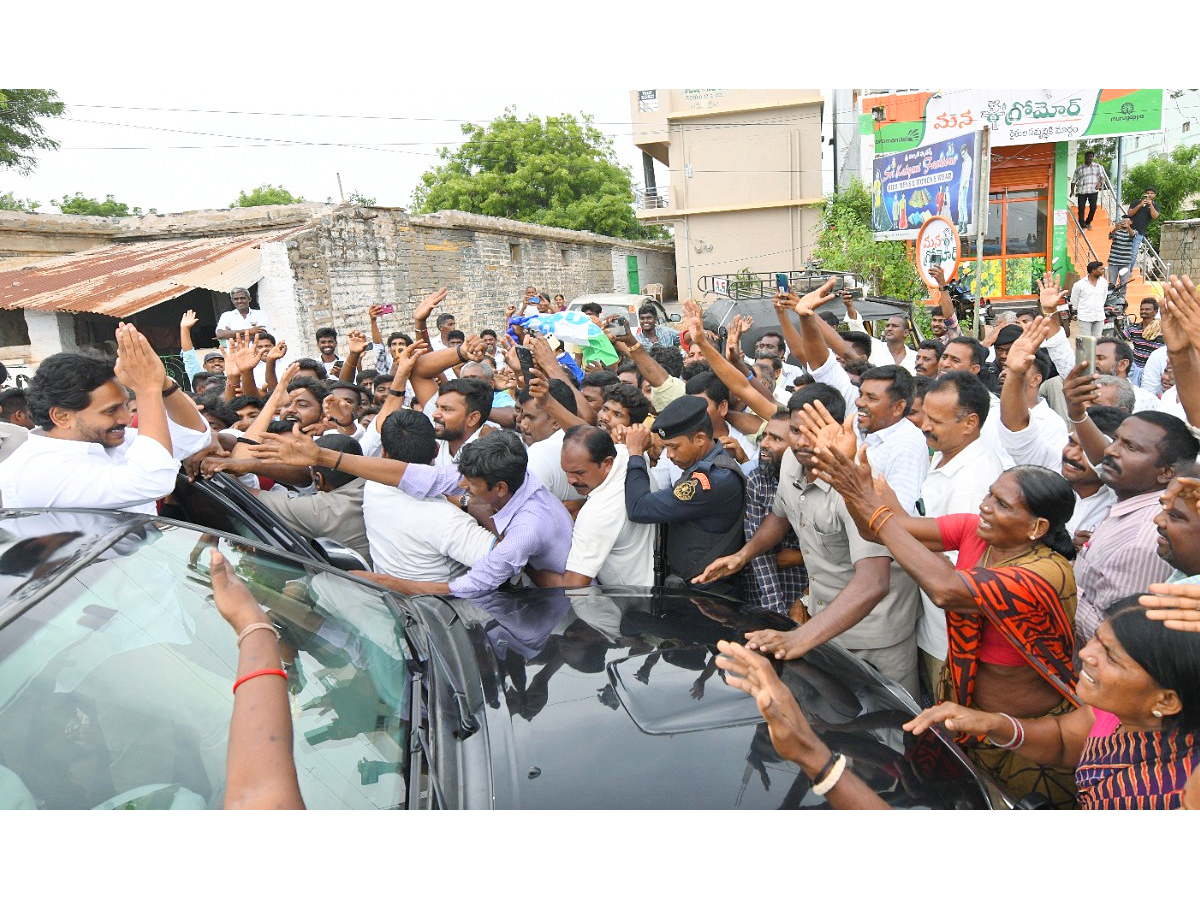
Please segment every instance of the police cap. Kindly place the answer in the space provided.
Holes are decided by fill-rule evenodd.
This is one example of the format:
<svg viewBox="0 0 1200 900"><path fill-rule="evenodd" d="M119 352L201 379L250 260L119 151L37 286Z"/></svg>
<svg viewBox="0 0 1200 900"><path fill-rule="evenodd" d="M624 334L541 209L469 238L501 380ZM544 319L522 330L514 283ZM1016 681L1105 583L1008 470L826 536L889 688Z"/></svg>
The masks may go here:
<svg viewBox="0 0 1200 900"><path fill-rule="evenodd" d="M706 399L701 395L686 395L671 402L654 421L654 433L664 440L701 431L710 423Z"/></svg>

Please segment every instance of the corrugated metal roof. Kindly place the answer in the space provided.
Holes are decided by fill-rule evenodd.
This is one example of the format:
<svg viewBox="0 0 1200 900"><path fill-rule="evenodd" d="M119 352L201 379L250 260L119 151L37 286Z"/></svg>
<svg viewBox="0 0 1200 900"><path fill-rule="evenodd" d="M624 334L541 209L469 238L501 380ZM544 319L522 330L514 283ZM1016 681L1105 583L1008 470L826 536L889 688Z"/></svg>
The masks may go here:
<svg viewBox="0 0 1200 900"><path fill-rule="evenodd" d="M91 312L116 317L128 316L178 296L197 286L221 291L253 283L260 276L260 245L287 238L308 225L270 232L236 236L174 240L156 240L122 243L72 254L26 268L0 272L0 307L69 312Z"/></svg>

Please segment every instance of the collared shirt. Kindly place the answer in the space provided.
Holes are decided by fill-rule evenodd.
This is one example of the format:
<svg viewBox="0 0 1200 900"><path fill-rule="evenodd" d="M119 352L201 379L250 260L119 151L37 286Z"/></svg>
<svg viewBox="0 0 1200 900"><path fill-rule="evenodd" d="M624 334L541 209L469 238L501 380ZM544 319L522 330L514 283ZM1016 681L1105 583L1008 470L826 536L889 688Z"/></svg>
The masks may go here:
<svg viewBox="0 0 1200 900"><path fill-rule="evenodd" d="M868 359L869 364L874 367L897 364L887 343L869 335L860 317L852 319L847 316L842 319L852 330L868 334L871 338L871 349ZM903 360L898 365L915 375L916 350L906 346Z"/></svg>
<svg viewBox="0 0 1200 900"><path fill-rule="evenodd" d="M931 459L929 473L924 483L922 493L926 517L932 518L957 513L977 513L980 503L1005 468L998 457L982 439L976 439L943 465L943 455L939 452ZM939 660L947 659L948 638L944 611L922 593L922 613L917 628L918 647Z"/></svg>
<svg viewBox="0 0 1200 900"><path fill-rule="evenodd" d="M1097 524L1105 518L1109 509L1116 501L1116 495L1108 485L1102 485L1099 491L1086 498L1076 496L1075 510L1065 526L1068 532L1073 538L1077 531L1093 532Z"/></svg>
<svg viewBox="0 0 1200 900"><path fill-rule="evenodd" d="M564 571L571 544L573 523L563 504L551 495L535 474L527 472L525 479L502 509L494 514L493 521L499 537L495 546L464 575L449 582L450 591L456 596L472 599L483 596L522 572L527 564L534 568L560 573ZM411 496L422 497L462 493L458 486L461 477L456 466L425 466L409 464L399 486Z"/></svg>
<svg viewBox="0 0 1200 900"><path fill-rule="evenodd" d="M1136 366L1145 367L1151 354L1163 346L1164 338L1160 331L1154 338L1148 339L1143 336L1145 322L1140 322L1129 326L1127 330L1129 341L1134 352L1134 361Z"/></svg>
<svg viewBox="0 0 1200 900"><path fill-rule="evenodd" d="M906 511L911 514L915 512L917 501L921 498L922 487L929 470L927 443L922 432L905 417L890 426L868 434L863 438L868 458L874 473L882 476L894 491Z"/></svg>
<svg viewBox="0 0 1200 900"><path fill-rule="evenodd" d="M678 347L680 343L679 333L672 329L662 325L656 325L654 333L656 339L652 340L643 333L640 327L634 331L634 335L640 344L647 350L656 345L661 346Z"/></svg>
<svg viewBox="0 0 1200 900"><path fill-rule="evenodd" d="M794 600L801 599L808 588L808 575L804 565L781 569L776 565L775 554L779 549L800 549L799 541L790 525L787 534L777 547L751 560L749 564L752 577L744 581L746 602L787 615ZM775 473L760 464L747 480L744 531L745 540L749 541L765 518L772 512L779 482Z"/></svg>
<svg viewBox="0 0 1200 900"><path fill-rule="evenodd" d="M566 570L595 578L600 585L616 584L650 586L654 584L654 561L655 525L632 522L628 517L625 498L625 483L629 459L628 450L622 445L618 445L612 468L602 483L590 492L575 521Z"/></svg>
<svg viewBox="0 0 1200 900"><path fill-rule="evenodd" d="M31 431L27 439L0 467L0 494L7 508L36 507L123 509L153 515L156 511L155 502L172 491L181 460L209 446L211 432L206 424L202 433L180 426L168 417L168 429L173 449L170 453L156 440L139 434L133 427L126 428L123 444L109 449L98 443L68 440L46 436L39 427Z"/></svg>
<svg viewBox="0 0 1200 900"><path fill-rule="evenodd" d="M1159 346L1149 354L1142 373L1141 387L1156 396L1161 397L1163 393L1162 376L1168 361L1168 352L1166 346Z"/></svg>
<svg viewBox="0 0 1200 900"><path fill-rule="evenodd" d="M557 429L547 438L527 446L528 460L528 470L536 474L553 496L563 501L582 499L576 490L571 486L561 465L561 455L565 433L561 429ZM594 492L589 496L589 504Z"/></svg>
<svg viewBox="0 0 1200 900"><path fill-rule="evenodd" d="M1072 180L1077 193L1082 194L1098 193L1101 178L1104 171L1103 167L1098 163L1094 162L1090 164L1080 164L1073 175Z"/></svg>
<svg viewBox="0 0 1200 900"><path fill-rule="evenodd" d="M247 330L252 327L257 326L269 331L270 327L269 319L266 313L260 309L248 309L244 317L236 308L227 311L220 316L215 327L216 331L227 330L237 332Z"/></svg>
<svg viewBox="0 0 1200 900"><path fill-rule="evenodd" d="M1043 399L1039 398L1035 407L1029 410L1029 423L1020 431L1011 431L1001 421L997 412L998 433L1001 445L1017 465L1037 465L1056 471L1061 468L1062 452L1068 441L1068 433L1066 424Z"/></svg>
<svg viewBox="0 0 1200 900"><path fill-rule="evenodd" d="M1070 300L1070 306L1077 310L1077 314L1080 321L1089 322L1102 321L1104 317L1104 302L1107 296L1108 284L1107 279L1102 276L1093 284L1090 278L1085 277L1076 282L1071 291Z"/></svg>
<svg viewBox="0 0 1200 900"><path fill-rule="evenodd" d="M369 481L362 491L362 513L374 571L410 580L432 582L448 582L462 575L492 549L496 537L478 524L474 518L440 496L417 498L408 495L404 490Z"/></svg>
<svg viewBox="0 0 1200 900"><path fill-rule="evenodd" d="M1165 581L1173 569L1157 554L1157 529L1153 521L1160 509L1160 492L1152 491L1115 503L1109 510L1107 517L1097 525L1091 537L1075 561L1078 601L1076 620L1077 647L1081 647L1091 639L1109 607L1121 597L1145 592L1149 584Z"/></svg>
<svg viewBox="0 0 1200 900"><path fill-rule="evenodd" d="M363 508L364 480L357 478L331 491L318 491L306 496L290 496L284 491L260 492L255 498L302 535L311 538L324 537L337 541L360 554L367 563L371 563L371 550L364 522Z"/></svg>
<svg viewBox="0 0 1200 900"><path fill-rule="evenodd" d="M824 482L806 480L803 470L792 452L784 453L778 488L772 514L788 519L797 536L808 569L809 589L806 605L811 614L817 614L837 598L855 573L855 563L867 558L890 557L886 547L862 538L840 495ZM835 641L846 649L879 649L900 643L912 636L919 609L918 588L910 577L892 560L888 593L861 621L838 636Z"/></svg>
<svg viewBox="0 0 1200 900"><path fill-rule="evenodd" d="M1107 261L1111 272L1113 267L1119 268L1129 266L1132 258L1133 232L1122 229L1117 229L1113 232Z"/></svg>

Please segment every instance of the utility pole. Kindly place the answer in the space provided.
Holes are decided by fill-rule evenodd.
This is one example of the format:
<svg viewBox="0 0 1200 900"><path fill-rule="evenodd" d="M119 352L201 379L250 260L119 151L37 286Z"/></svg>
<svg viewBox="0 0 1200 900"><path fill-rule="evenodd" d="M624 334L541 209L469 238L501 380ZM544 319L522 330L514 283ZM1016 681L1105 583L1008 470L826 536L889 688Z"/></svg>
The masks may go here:
<svg viewBox="0 0 1200 900"><path fill-rule="evenodd" d="M977 338L982 339L984 333L980 319L983 284L983 263L984 241L987 231L989 206L990 170L990 130L987 125L982 130L978 157L979 173L976 183L977 190L975 226L976 230L976 271L973 314L973 329Z"/></svg>
<svg viewBox="0 0 1200 900"><path fill-rule="evenodd" d="M339 190L340 202L344 204L345 203L345 199L340 172L336 173Z"/></svg>

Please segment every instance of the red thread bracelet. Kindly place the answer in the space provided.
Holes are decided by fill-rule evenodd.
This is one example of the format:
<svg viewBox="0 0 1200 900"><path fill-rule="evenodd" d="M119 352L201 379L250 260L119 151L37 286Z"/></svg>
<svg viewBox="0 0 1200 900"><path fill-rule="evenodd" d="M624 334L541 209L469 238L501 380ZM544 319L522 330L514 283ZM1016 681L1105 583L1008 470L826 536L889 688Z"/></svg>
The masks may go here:
<svg viewBox="0 0 1200 900"><path fill-rule="evenodd" d="M250 673L235 681L232 690L234 694L241 685L254 678L265 675L276 675L285 679L289 678L283 669L262 669Z"/></svg>

